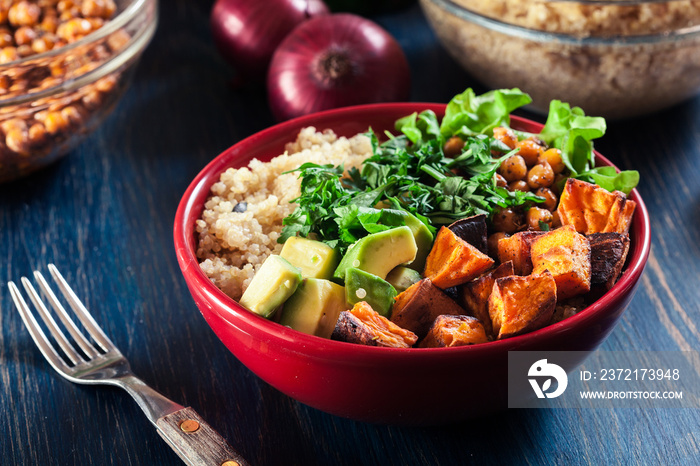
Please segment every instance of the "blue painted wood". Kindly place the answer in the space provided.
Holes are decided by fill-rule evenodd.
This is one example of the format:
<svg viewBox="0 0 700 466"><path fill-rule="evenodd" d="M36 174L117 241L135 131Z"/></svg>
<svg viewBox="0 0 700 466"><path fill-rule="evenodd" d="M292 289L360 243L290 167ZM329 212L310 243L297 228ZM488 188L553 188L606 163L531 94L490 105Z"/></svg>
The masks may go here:
<svg viewBox="0 0 700 466"><path fill-rule="evenodd" d="M0 433L0 463L10 465L38 464L85 465L181 465L126 393L113 388L76 386L59 378L36 350L11 303L6 283L54 261L105 329L132 362L135 371L164 394L195 409L253 464L355 465L556 464L694 464L700 460L700 413L696 410L517 410L459 425L427 428L405 428L370 425L333 417L293 401L257 379L226 350L199 315L178 270L172 244L172 221L179 198L192 178L213 157L238 140L273 123L263 92L232 87L237 73L216 54L207 26L211 1L181 0L162 3L159 30L140 64L132 87L105 124L66 159L24 180L0 186ZM653 246L649 266L629 310L603 347L610 350L662 350L699 349L700 337L700 97L656 115L623 122L613 122L597 147L621 167L639 169L642 179L640 189L652 215ZM398 37L409 58L413 73L412 100L445 101L468 86L480 87L442 50L424 21L417 5L408 9L374 18ZM477 400L461 399L454 403L471 403Z"/></svg>

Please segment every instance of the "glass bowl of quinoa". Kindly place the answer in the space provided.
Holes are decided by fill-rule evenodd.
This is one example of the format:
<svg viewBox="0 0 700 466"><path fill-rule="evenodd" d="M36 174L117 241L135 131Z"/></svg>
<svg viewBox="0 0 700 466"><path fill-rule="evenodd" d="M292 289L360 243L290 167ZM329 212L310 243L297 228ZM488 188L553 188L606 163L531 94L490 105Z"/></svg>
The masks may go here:
<svg viewBox="0 0 700 466"><path fill-rule="evenodd" d="M546 113L550 100L558 99L580 107L587 113L614 119L636 117L668 108L696 95L700 89L700 0L419 0L430 25L445 48L474 78L489 88L519 88L533 97L531 110Z"/></svg>
<svg viewBox="0 0 700 466"><path fill-rule="evenodd" d="M157 21L157 0L7 0L0 3L0 183L18 179L52 163L72 150L105 119L127 88L138 60L154 34Z"/></svg>

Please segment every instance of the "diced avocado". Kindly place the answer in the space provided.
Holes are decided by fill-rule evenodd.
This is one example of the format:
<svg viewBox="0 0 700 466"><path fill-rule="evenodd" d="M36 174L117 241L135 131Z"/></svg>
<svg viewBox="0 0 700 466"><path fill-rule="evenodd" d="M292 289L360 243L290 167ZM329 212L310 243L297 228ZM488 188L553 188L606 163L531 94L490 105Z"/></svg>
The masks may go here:
<svg viewBox="0 0 700 466"><path fill-rule="evenodd" d="M351 267L346 270L345 289L345 299L349 305L353 305L364 300L378 313L386 317L390 316L391 310L394 300L398 293L394 287L385 280L377 276L357 268Z"/></svg>
<svg viewBox="0 0 700 466"><path fill-rule="evenodd" d="M384 279L391 270L396 266L409 263L416 258L417 248L412 230L407 226L401 226L365 236L353 244L344 255L334 273L334 278L341 281L345 282L345 271L351 267L358 268Z"/></svg>
<svg viewBox="0 0 700 466"><path fill-rule="evenodd" d="M414 261L409 264L410 268L422 273L425 266L426 259L432 247L434 239L434 236L426 225L411 213L407 213L405 220L406 225L412 230L417 248L417 252Z"/></svg>
<svg viewBox="0 0 700 466"><path fill-rule="evenodd" d="M280 254L280 256L286 259L293 265L300 269L303 278L315 278L330 279L340 260L340 255L337 250L322 242L300 237L290 237L285 242Z"/></svg>
<svg viewBox="0 0 700 466"><path fill-rule="evenodd" d="M266 318L271 316L277 308L287 300L295 291L302 279L300 270L278 255L269 255L256 273L239 301L242 306Z"/></svg>
<svg viewBox="0 0 700 466"><path fill-rule="evenodd" d="M345 300L345 292L344 287L325 279L305 278L294 293L285 303L279 323L305 333L326 338L330 338L340 313L347 308Z"/></svg>
<svg viewBox="0 0 700 466"><path fill-rule="evenodd" d="M395 288L398 293L404 292L407 288L421 280L422 278L421 274L417 271L411 268L403 266L398 266L391 270L385 279Z"/></svg>

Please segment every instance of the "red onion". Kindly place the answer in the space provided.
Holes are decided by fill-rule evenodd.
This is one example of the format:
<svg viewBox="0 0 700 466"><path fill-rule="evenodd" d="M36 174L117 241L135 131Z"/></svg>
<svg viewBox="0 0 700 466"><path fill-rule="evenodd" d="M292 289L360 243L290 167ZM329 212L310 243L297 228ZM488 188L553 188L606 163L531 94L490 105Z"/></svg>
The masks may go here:
<svg viewBox="0 0 700 466"><path fill-rule="evenodd" d="M386 31L374 22L352 14L341 13L312 18L296 27L282 42L273 56L268 73L268 96L272 113L279 121L321 110L359 104L408 100L410 89L410 70L404 54L398 42Z"/></svg>
<svg viewBox="0 0 700 466"><path fill-rule="evenodd" d="M215 44L224 58L232 64L238 67L238 71L249 79L260 79L264 78L270 60L277 46L294 27L311 17L329 13L328 9L323 0L217 0L211 12L210 24Z"/></svg>

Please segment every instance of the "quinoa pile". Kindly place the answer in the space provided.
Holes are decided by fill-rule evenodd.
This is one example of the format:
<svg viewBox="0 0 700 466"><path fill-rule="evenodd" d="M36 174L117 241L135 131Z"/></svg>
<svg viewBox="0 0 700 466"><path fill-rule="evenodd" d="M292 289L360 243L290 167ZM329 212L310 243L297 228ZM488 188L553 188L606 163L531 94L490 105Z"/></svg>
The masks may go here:
<svg viewBox="0 0 700 466"><path fill-rule="evenodd" d="M283 246L276 241L280 235L283 219L294 211L296 204L290 202L300 195L300 181L297 173L282 174L307 162L338 165L342 163L346 170L358 166L373 153L369 139L361 133L351 138L339 137L331 131L318 132L315 128L309 127L302 130L295 141L287 144L285 152L266 163L253 159L246 168L229 168L211 188L211 195L206 203L201 217L196 224L196 230L199 236L197 255L202 269L213 283L232 298L238 300L250 282L255 272L270 254L278 254Z"/></svg>

